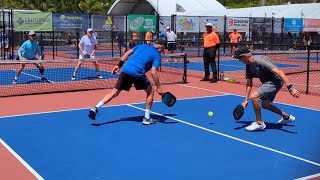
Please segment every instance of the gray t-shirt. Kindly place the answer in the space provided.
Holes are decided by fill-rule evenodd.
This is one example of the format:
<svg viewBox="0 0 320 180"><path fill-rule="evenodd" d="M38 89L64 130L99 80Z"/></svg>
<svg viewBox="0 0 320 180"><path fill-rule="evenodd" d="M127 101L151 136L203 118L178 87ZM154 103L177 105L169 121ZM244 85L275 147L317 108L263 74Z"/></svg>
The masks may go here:
<svg viewBox="0 0 320 180"><path fill-rule="evenodd" d="M246 79L257 78L259 78L262 83L269 82L267 81L277 82L281 82L281 80L279 76L272 71L272 69L277 68L275 64L273 64L273 63L269 57L265 56L254 56L254 60L252 64L247 64L246 67Z"/></svg>

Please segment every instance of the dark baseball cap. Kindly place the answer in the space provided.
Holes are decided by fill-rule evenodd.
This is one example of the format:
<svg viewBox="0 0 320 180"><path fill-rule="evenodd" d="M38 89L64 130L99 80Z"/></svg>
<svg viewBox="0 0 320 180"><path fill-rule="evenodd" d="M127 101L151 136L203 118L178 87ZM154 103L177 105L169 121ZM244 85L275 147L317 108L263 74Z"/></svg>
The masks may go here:
<svg viewBox="0 0 320 180"><path fill-rule="evenodd" d="M247 46L242 46L240 47L236 50L234 55L231 57L238 59L239 59L243 56L249 53L251 53L251 52Z"/></svg>

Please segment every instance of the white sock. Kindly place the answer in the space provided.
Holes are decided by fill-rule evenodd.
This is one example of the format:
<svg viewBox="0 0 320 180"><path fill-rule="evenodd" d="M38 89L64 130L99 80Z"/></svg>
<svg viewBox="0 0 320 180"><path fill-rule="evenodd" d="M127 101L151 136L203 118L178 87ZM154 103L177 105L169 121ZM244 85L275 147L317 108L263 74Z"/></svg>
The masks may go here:
<svg viewBox="0 0 320 180"><path fill-rule="evenodd" d="M145 116L148 120L150 117L150 109L146 109L145 112Z"/></svg>
<svg viewBox="0 0 320 180"><path fill-rule="evenodd" d="M76 76L76 72L74 70L73 76Z"/></svg>
<svg viewBox="0 0 320 180"><path fill-rule="evenodd" d="M14 79L17 80L18 78L19 77L15 76Z"/></svg>
<svg viewBox="0 0 320 180"><path fill-rule="evenodd" d="M105 104L101 101L94 107L99 108Z"/></svg>

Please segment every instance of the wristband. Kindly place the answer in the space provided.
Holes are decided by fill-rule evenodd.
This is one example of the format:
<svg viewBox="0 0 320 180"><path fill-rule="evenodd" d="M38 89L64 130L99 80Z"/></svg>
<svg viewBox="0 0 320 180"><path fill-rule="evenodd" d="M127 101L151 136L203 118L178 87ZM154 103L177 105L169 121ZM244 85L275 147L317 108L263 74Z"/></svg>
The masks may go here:
<svg viewBox="0 0 320 180"><path fill-rule="evenodd" d="M118 66L120 69L123 65L124 63L125 62L120 60L118 64Z"/></svg>
<svg viewBox="0 0 320 180"><path fill-rule="evenodd" d="M294 90L292 83L291 85L290 83L287 87L287 88L290 92Z"/></svg>

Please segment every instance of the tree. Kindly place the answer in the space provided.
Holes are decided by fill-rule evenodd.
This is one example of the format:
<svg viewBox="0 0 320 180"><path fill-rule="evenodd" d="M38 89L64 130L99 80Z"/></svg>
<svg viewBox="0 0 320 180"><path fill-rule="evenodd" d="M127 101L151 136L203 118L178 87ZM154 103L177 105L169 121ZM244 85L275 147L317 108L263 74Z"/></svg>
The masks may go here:
<svg viewBox="0 0 320 180"><path fill-rule="evenodd" d="M104 12L103 6L102 2L101 2L94 0L84 0L80 2L78 6L79 6L79 8L83 11L81 12L90 13L100 13Z"/></svg>

